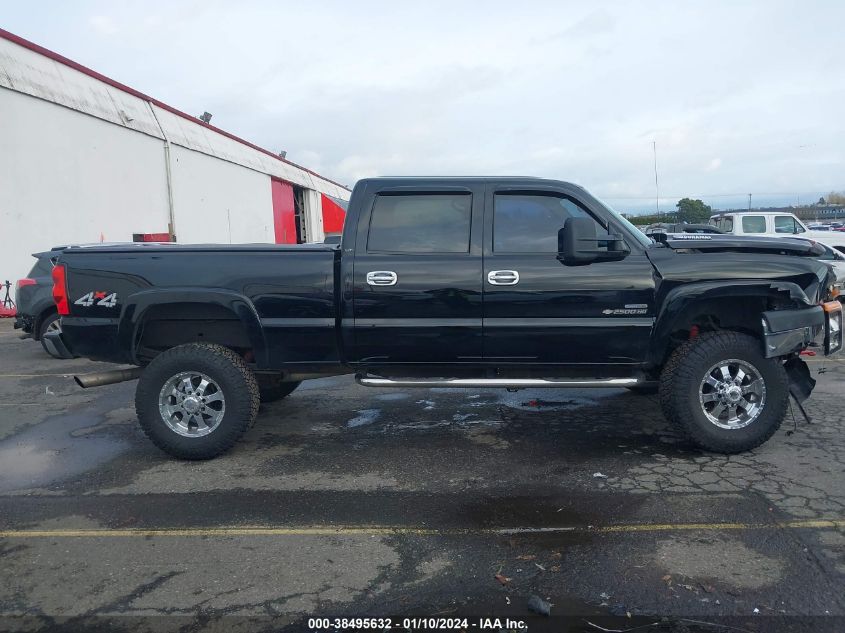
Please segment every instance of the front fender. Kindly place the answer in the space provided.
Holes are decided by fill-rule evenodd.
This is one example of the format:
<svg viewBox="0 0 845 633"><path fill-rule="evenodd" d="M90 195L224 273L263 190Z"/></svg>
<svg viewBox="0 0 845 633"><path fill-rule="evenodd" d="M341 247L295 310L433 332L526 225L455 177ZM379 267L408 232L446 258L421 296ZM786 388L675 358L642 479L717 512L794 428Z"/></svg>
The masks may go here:
<svg viewBox="0 0 845 633"><path fill-rule="evenodd" d="M121 348L129 350L134 363L138 364L137 346L140 336L139 330L146 312L150 307L168 304L187 303L202 305L216 305L226 308L238 317L244 327L253 350L257 367L265 367L268 363L268 353L266 341L260 323L260 319L254 305L246 296L230 290L222 289L194 288L184 288L148 289L129 295L122 309L118 332L118 342Z"/></svg>
<svg viewBox="0 0 845 633"><path fill-rule="evenodd" d="M682 326L687 320L696 316L697 306L710 301L733 301L755 298L766 300L773 298L778 298L794 305L813 305L804 291L797 283L784 281L770 282L756 280L712 281L684 284L671 289L658 303L660 307L653 332L649 363L653 365L661 364L669 348L671 334ZM748 315L748 329L757 330L761 329L761 313Z"/></svg>

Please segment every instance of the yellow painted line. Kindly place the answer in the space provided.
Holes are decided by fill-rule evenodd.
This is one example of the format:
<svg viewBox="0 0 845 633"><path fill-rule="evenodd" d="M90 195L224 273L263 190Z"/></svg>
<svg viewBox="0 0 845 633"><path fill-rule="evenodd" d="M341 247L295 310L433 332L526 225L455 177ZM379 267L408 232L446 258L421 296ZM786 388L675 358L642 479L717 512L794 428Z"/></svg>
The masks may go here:
<svg viewBox="0 0 845 633"><path fill-rule="evenodd" d="M598 526L594 531L603 532L644 532L667 531L696 530L746 530L769 529L812 529L845 528L845 520L798 520L782 522L762 523L699 523L677 524L653 524Z"/></svg>
<svg viewBox="0 0 845 633"><path fill-rule="evenodd" d="M512 536L569 532L586 533L633 533L675 531L763 530L768 529L834 529L845 528L845 519L820 519L762 523L678 523L656 524L623 524L600 526L516 527L508 528L442 528L387 526L351 526L251 527L190 528L138 529L64 529L42 530L0 530L0 538L78 538L191 537L264 536L317 536L362 535L376 536L409 535L419 536L484 535Z"/></svg>

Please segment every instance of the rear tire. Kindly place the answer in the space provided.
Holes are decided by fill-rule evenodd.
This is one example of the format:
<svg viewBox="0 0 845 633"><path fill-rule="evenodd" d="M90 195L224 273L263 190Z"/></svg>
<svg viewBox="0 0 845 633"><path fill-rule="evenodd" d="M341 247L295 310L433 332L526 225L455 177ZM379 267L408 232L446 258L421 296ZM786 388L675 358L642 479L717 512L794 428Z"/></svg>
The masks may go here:
<svg viewBox="0 0 845 633"><path fill-rule="evenodd" d="M210 459L230 449L255 421L260 403L258 385L252 372L241 357L229 349L218 345L193 343L174 347L158 355L143 371L136 390L136 412L143 431L152 442L163 451L179 459L198 460Z"/></svg>
<svg viewBox="0 0 845 633"><path fill-rule="evenodd" d="M283 382L280 375L259 375L256 376L259 389L261 403L269 403L277 401L286 397L299 387L302 382Z"/></svg>
<svg viewBox="0 0 845 633"><path fill-rule="evenodd" d="M54 353L45 345L45 335L51 331L58 331L61 335L61 326L60 315L53 313L43 319L39 327L38 338L45 352L54 358L62 358Z"/></svg>
<svg viewBox="0 0 845 633"><path fill-rule="evenodd" d="M737 332L723 331L703 334L684 343L673 352L661 375L659 397L666 418L682 430L691 442L702 449L727 454L743 452L761 445L778 430L786 414L789 394L787 374L780 360L764 358L759 340Z"/></svg>

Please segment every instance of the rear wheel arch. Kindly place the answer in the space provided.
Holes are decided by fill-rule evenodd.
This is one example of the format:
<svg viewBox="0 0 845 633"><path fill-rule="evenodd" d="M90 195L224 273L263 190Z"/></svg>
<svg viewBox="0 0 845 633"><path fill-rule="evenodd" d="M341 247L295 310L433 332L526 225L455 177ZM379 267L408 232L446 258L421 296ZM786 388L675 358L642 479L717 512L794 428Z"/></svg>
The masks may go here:
<svg viewBox="0 0 845 633"><path fill-rule="evenodd" d="M260 367L267 363L267 349L259 318L251 301L236 293L200 291L194 292L189 291L150 291L131 297L122 311L119 336L121 343L130 349L132 358L139 364L147 362L157 353L176 346L189 343L205 343L221 345L234 350Z"/></svg>

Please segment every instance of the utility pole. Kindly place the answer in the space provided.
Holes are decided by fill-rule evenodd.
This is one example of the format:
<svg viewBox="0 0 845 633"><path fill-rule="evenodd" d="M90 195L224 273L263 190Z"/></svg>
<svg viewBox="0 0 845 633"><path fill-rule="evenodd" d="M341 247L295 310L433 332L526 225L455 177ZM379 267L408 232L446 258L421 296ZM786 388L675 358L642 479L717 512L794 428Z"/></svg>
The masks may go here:
<svg viewBox="0 0 845 633"><path fill-rule="evenodd" d="M653 144L654 168L656 196L655 200L656 204L656 214L658 222L660 221L659 200L659 195L658 172L657 165L656 142L654 139Z"/></svg>
<svg viewBox="0 0 845 633"><path fill-rule="evenodd" d="M752 195L750 192L748 195L748 209L750 212L751 208L751 203Z"/></svg>

